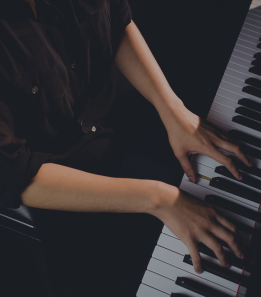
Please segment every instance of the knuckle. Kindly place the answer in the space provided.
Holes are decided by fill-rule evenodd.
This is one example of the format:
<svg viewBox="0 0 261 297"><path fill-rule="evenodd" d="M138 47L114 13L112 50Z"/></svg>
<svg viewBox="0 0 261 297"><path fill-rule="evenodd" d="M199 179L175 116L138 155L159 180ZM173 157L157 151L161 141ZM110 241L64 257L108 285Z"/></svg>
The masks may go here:
<svg viewBox="0 0 261 297"><path fill-rule="evenodd" d="M227 158L225 162L225 165L230 167L233 166L233 162L232 159L228 158Z"/></svg>
<svg viewBox="0 0 261 297"><path fill-rule="evenodd" d="M233 233L236 233L237 231L237 227L233 224L231 224L231 229Z"/></svg>
<svg viewBox="0 0 261 297"><path fill-rule="evenodd" d="M223 248L221 244L216 244L215 248L215 252L220 255L221 254L223 254Z"/></svg>
<svg viewBox="0 0 261 297"><path fill-rule="evenodd" d="M234 149L235 153L241 153L241 150L238 144L234 144Z"/></svg>
<svg viewBox="0 0 261 297"><path fill-rule="evenodd" d="M228 240L230 243L234 243L235 241L235 235L231 233L231 234L228 235Z"/></svg>

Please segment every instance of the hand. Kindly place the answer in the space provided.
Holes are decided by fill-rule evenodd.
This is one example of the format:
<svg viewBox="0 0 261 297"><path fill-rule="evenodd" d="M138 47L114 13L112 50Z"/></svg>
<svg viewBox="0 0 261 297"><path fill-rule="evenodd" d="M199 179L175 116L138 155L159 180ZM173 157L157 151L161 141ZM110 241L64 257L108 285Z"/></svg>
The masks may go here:
<svg viewBox="0 0 261 297"><path fill-rule="evenodd" d="M161 196L159 206L151 214L155 216L163 222L170 230L174 234L187 246L192 260L195 272L201 273L202 271L201 259L198 248L198 243L201 242L211 249L216 255L222 266L226 267L230 267L226 254L221 245L217 239L218 238L226 242L238 258L243 258L244 241L234 225L225 218L216 212L211 206L204 202L175 187L164 183L160 183L159 198Z"/></svg>
<svg viewBox="0 0 261 297"><path fill-rule="evenodd" d="M252 165L240 148L239 143L228 136L226 132L222 131L207 121L202 119L188 110L183 104L176 104L175 107L169 108L161 117L167 131L170 144L176 157L178 158L184 171L188 177L190 181L195 182L195 173L193 170L189 160L189 155L197 153L205 155L213 159L227 167L227 168L237 179L241 180L242 178L239 171L236 167L231 158L230 158L217 149L219 148L234 154L246 165L250 167Z"/></svg>

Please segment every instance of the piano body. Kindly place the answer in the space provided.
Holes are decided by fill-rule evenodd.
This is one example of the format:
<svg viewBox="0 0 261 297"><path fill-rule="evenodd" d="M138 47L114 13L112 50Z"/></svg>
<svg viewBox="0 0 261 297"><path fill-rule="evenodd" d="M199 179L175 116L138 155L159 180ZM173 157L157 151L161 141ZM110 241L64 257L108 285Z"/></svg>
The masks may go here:
<svg viewBox="0 0 261 297"><path fill-rule="evenodd" d="M228 252L232 266L228 269L222 267L212 251L200 243L199 248L203 263L204 272L200 275L195 273L189 253L185 245L164 225L136 293L136 297L166 297L185 296L189 297L206 296L212 297L221 296L257 297L261 295L258 284L261 280L261 242L261 216L260 212L261 190L261 7L247 11L252 1L209 1L209 12L205 1L196 1L198 6L194 13L200 12L200 4L205 10L203 14L208 14L208 21L213 15L216 22L219 18L219 24L211 27L209 42L220 42L226 26L232 35L226 34L223 41L228 41L228 48L223 43L219 56L217 50L213 50L212 54L207 51L209 46L208 41L202 39L207 36L207 28L201 35L195 36L195 28L190 31L194 34L186 44L191 46L183 55L170 61L161 60L161 55L165 51L152 41L153 35L143 33L137 12L137 23L158 61L173 89L189 109L203 117L223 130L228 131L233 137L242 141L243 148L254 166L249 169L227 152L237 162L243 176L242 182L235 179L223 165L208 157L201 155L193 155L191 161L198 177L196 184L190 183L186 175L182 177L180 188L210 204L226 217L235 223L242 235L248 248L247 259L243 260L237 258L226 244L222 242L224 249ZM198 62L193 62L193 53L200 55L199 47L205 46L207 58L202 60L202 69L196 71L193 67ZM181 15L191 14L191 6L196 4L190 1L182 5L176 3L180 1L173 1L172 8L183 9ZM130 0L135 21L136 2ZM229 15L233 10L233 6L239 10L234 12L236 17L229 20ZM221 27L221 35L212 36L218 31L218 25ZM195 22L196 30L204 25L200 18L198 28ZM202 97L191 102L192 95ZM190 21L185 29L186 33L192 24ZM173 72L169 69L170 62L173 62ZM162 21L163 15L162 10L158 12ZM179 53L182 46L178 46L177 52L172 55ZM215 14L212 6L219 9ZM183 91L185 84L191 86ZM222 14L223 9L229 10ZM156 5L153 0L152 6ZM208 69L208 73L203 69Z"/></svg>

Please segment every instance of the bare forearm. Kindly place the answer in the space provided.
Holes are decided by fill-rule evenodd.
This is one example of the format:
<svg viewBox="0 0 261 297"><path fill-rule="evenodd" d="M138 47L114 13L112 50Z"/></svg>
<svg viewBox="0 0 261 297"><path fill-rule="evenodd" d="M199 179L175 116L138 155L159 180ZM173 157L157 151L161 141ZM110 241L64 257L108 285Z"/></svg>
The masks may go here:
<svg viewBox="0 0 261 297"><path fill-rule="evenodd" d="M117 50L115 55L114 62L116 66L133 86L151 103L155 106L159 113L164 112L167 105L173 106L182 105L181 100L176 95L171 88L158 64L143 37L134 22L132 21L125 29L117 46Z"/></svg>
<svg viewBox="0 0 261 297"><path fill-rule="evenodd" d="M155 195L155 191L158 186L157 182L152 180L144 180L124 178L116 178L98 175L53 163L43 164L29 186L21 193L21 200L23 205L38 208L58 210L80 212L98 212L139 213L150 213L157 203L157 198Z"/></svg>

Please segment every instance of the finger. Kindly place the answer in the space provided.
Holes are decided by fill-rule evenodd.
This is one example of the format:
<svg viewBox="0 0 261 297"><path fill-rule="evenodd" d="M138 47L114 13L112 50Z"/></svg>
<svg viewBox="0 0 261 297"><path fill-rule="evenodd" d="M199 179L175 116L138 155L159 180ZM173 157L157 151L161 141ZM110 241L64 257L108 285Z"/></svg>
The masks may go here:
<svg viewBox="0 0 261 297"><path fill-rule="evenodd" d="M242 180L242 177L239 171L233 162L232 159L227 156L223 153L221 152L213 146L213 148L209 153L208 151L206 155L220 163L224 165L233 175L233 176L239 180Z"/></svg>
<svg viewBox="0 0 261 297"><path fill-rule="evenodd" d="M237 257L243 259L242 254L243 256L243 248L242 244L238 239L235 233L233 233L227 229L220 225L215 225L215 227L211 231L213 235L222 240L226 242Z"/></svg>
<svg viewBox="0 0 261 297"><path fill-rule="evenodd" d="M245 165L250 167L252 165L251 163L243 152L238 144L235 144L228 141L222 140L217 141L217 140L213 143L215 143L215 145L222 149L223 149L226 151L234 153Z"/></svg>
<svg viewBox="0 0 261 297"><path fill-rule="evenodd" d="M204 238L202 238L202 243L203 243L213 251L223 267L225 267L229 268L230 266L229 262L228 262L226 254L222 246L218 241L218 240L213 237L214 236L209 235Z"/></svg>
<svg viewBox="0 0 261 297"><path fill-rule="evenodd" d="M201 258L199 252L198 247L196 242L190 241L192 242L186 245L189 251L192 261L194 269L196 273L200 274L202 273L202 269Z"/></svg>
<svg viewBox="0 0 261 297"><path fill-rule="evenodd" d="M186 155L184 155L180 157L177 156L177 158L178 158L185 173L188 177L190 182L191 182L195 183L196 181L195 173L191 165L190 161Z"/></svg>
<svg viewBox="0 0 261 297"><path fill-rule="evenodd" d="M228 229L228 230L234 234L235 234L236 238L239 242L239 244L244 251L245 247L245 242L242 236L235 225L228 220L224 217L218 214L216 216L217 221L222 225Z"/></svg>

